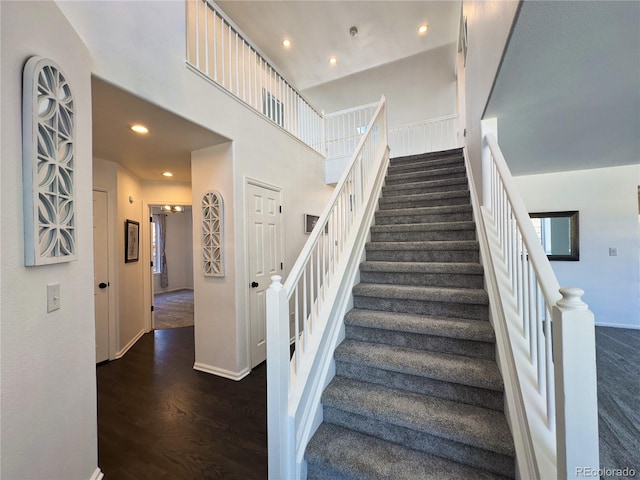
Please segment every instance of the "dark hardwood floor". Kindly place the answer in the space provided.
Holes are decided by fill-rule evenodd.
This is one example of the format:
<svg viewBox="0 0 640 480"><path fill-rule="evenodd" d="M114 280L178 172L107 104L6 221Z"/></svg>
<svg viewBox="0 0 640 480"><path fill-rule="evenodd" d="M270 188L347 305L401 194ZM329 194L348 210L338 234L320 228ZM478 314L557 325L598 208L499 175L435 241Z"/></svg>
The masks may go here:
<svg viewBox="0 0 640 480"><path fill-rule="evenodd" d="M98 403L99 465L108 480L132 480L267 479L266 402L266 365L262 364L243 380L236 382L193 370L194 356L193 326L168 330L158 330L146 335L121 359L97 367Z"/></svg>
<svg viewBox="0 0 640 480"><path fill-rule="evenodd" d="M640 475L640 331L616 328L596 327L596 352L598 387L599 435L600 441L600 469L620 469L629 468L635 470L636 475ZM604 477L621 479L632 478L627 476Z"/></svg>

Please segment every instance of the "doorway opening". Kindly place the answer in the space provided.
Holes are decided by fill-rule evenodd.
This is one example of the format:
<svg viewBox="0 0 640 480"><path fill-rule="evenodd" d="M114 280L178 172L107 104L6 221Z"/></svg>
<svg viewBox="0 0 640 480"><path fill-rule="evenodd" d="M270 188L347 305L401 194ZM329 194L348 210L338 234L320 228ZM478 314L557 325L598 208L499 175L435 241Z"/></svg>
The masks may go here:
<svg viewBox="0 0 640 480"><path fill-rule="evenodd" d="M150 276L152 315L152 329L159 330L194 326L194 317L193 243L192 210L191 205L149 205Z"/></svg>

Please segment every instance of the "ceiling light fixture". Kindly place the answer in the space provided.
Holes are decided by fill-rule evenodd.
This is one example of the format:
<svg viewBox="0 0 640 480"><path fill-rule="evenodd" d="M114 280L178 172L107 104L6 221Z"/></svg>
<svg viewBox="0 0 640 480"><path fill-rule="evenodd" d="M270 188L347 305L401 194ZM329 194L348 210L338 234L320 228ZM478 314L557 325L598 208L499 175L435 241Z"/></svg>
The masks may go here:
<svg viewBox="0 0 640 480"><path fill-rule="evenodd" d="M291 46L292 45L290 40L285 38L282 43L285 48L290 48Z"/></svg>
<svg viewBox="0 0 640 480"><path fill-rule="evenodd" d="M161 207L161 212L166 213L183 213L184 211L184 207L179 205L165 205Z"/></svg>
<svg viewBox="0 0 640 480"><path fill-rule="evenodd" d="M173 173L168 171L166 171L162 173L163 176L168 177L173 177Z"/></svg>
<svg viewBox="0 0 640 480"><path fill-rule="evenodd" d="M424 24L419 27L418 32L421 36L422 35L426 34L429 28L430 27L426 24Z"/></svg>
<svg viewBox="0 0 640 480"><path fill-rule="evenodd" d="M337 58L334 56L333 56L329 58L329 63L332 65L336 65L337 63Z"/></svg>
<svg viewBox="0 0 640 480"><path fill-rule="evenodd" d="M141 124L135 124L130 126L130 129L134 132L140 134L147 134L149 133L149 129L145 126Z"/></svg>

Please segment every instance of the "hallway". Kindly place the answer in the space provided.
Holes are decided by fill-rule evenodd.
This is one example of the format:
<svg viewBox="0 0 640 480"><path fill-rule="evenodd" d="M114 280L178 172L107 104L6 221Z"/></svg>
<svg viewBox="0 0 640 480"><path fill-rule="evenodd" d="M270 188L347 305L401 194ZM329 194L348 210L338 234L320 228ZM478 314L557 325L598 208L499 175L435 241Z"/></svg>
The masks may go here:
<svg viewBox="0 0 640 480"><path fill-rule="evenodd" d="M106 480L233 479L264 479L267 475L266 404L266 364L259 365L247 378L237 382L193 370L194 354L193 326L157 331L144 335L123 358L97 367L98 405L98 461Z"/></svg>

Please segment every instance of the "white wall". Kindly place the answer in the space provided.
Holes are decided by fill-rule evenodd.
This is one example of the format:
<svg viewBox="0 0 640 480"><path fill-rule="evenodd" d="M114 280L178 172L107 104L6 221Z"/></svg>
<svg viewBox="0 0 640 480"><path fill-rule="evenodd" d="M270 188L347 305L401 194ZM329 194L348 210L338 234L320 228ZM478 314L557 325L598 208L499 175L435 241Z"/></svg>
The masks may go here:
<svg viewBox="0 0 640 480"><path fill-rule="evenodd" d="M193 289L193 258L192 211L191 207L186 207L183 213L166 214L166 231L165 250L167 262L168 276L169 283L167 287L161 287L160 274L154 274L154 293L159 293L184 289Z"/></svg>
<svg viewBox="0 0 640 480"><path fill-rule="evenodd" d="M450 44L433 50L403 59L308 89L302 92L316 107L328 113L378 101L383 93L386 97L388 104L388 125L392 127L427 119L448 115L455 113L455 97L456 79L455 75L456 55L456 44Z"/></svg>
<svg viewBox="0 0 640 480"><path fill-rule="evenodd" d="M236 287L237 280L236 257L236 223L233 175L233 150L231 142L192 153L191 173L192 171L193 242L195 363L197 369L235 379L239 379L248 373L248 365L242 361L247 354L247 347L243 341L244 330L239 331L236 319L238 310ZM206 277L202 275L202 243L201 230L202 218L201 203L203 195L210 190L218 191L223 199L223 251L225 271L225 277Z"/></svg>
<svg viewBox="0 0 640 480"><path fill-rule="evenodd" d="M465 76L466 127L467 129L466 144L478 195L482 198L481 171L481 148L482 144L480 124L502 56L519 5L519 1L501 0L463 0L463 14L467 19L467 30L468 46Z"/></svg>
<svg viewBox="0 0 640 480"><path fill-rule="evenodd" d="M148 263L143 260L143 249L147 246L147 242L142 233L143 222L148 219L148 215L143 213L143 207L141 199L141 183L135 175L123 167L118 166L117 179L117 194L118 212L116 224L117 239L116 248L118 262L119 280L117 287L119 298L118 304L119 344L118 356L126 352L134 340L136 340L149 329L149 324L145 320L145 316L143 296L144 292L143 287L145 278L149 273ZM135 262L125 263L124 258L125 232L125 220L132 220L140 223L139 261ZM134 196L134 201L130 203L129 196Z"/></svg>
<svg viewBox="0 0 640 480"><path fill-rule="evenodd" d="M640 328L640 247L638 207L638 187L640 183L640 165L616 167L515 177L529 212L579 210L580 262L550 262L561 286L577 286L585 290L584 300L595 315L595 324L631 328ZM617 248L617 256L609 256L609 247Z"/></svg>
<svg viewBox="0 0 640 480"><path fill-rule="evenodd" d="M1 216L1 297L0 399L2 407L0 414L2 454L0 477L7 480L54 479L83 480L91 478L97 467L96 389L93 284L91 106L90 75L91 59L85 47L54 3L26 2L0 2L1 88L1 200L5 207ZM28 268L24 266L22 198L22 138L21 125L22 71L25 61L35 53L55 60L64 71L75 95L76 123L75 182L78 261ZM60 283L61 309L51 313L46 313L46 285L50 283Z"/></svg>
<svg viewBox="0 0 640 480"><path fill-rule="evenodd" d="M307 237L302 232L302 213L321 212L332 190L324 184L324 158L253 111L185 66L186 38L186 11L184 0L173 0L152 3L141 1L61 2L60 6L88 46L93 56L93 72L99 77L205 127L233 141L233 181L224 187L231 188L231 198L223 193L226 203L232 198L235 215L226 225L234 225L232 248L239 252L235 262L227 262L227 274L234 286L234 294L225 298L236 298L238 311L224 311L234 317L233 334L220 340L225 345L222 350L216 351L215 329L196 341L196 362L215 370L232 372L230 376L243 376L249 365L248 341L247 270L244 249L244 177L248 176L280 186L284 189L285 209L286 269L290 267ZM197 319L205 310L203 302L212 286L198 280L198 264L194 264L196 336L205 331L205 325ZM197 199L196 178L192 164L193 196ZM223 190L212 180L207 189ZM228 355L222 355L229 348L236 349ZM139 43L132 49L132 39L137 39Z"/></svg>

